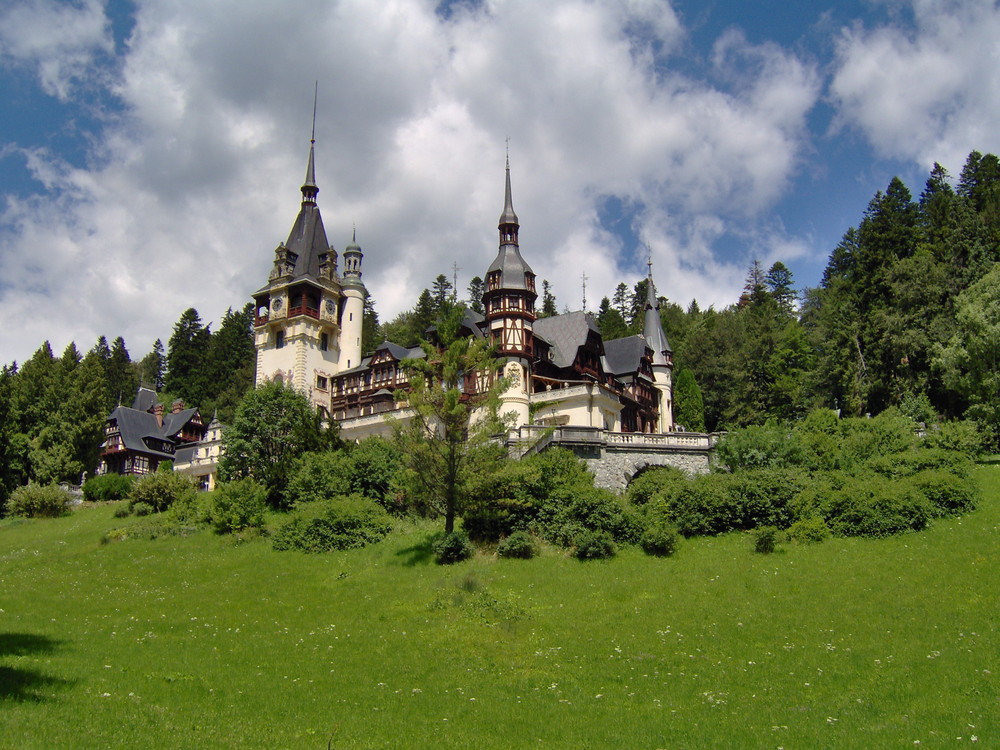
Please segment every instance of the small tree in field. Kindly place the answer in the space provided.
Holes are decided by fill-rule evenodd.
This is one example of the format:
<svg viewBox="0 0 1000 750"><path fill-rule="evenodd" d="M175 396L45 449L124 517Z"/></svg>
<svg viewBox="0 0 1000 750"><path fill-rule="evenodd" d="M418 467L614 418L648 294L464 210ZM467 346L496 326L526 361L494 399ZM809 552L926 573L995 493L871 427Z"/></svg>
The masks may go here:
<svg viewBox="0 0 1000 750"><path fill-rule="evenodd" d="M395 438L419 496L431 509L445 516L445 533L451 533L460 510L464 484L478 466L494 465L504 454L503 446L490 438L503 431L503 425L498 415L499 395L506 383L502 378L493 378L498 362L493 358L491 345L485 340L461 335L460 329L465 307L448 305L441 313L437 327L438 347L424 340L421 345L428 354L426 358L404 360L403 365L409 376L410 391L397 393L397 400L407 400L415 415L406 422L394 422ZM469 393L466 384L474 373L479 383L477 392Z"/></svg>
<svg viewBox="0 0 1000 750"><path fill-rule="evenodd" d="M221 480L254 479L266 487L268 503L276 508L285 505L284 495L296 458L308 451L319 450L329 445L334 438L322 426L320 416L304 395L278 382L268 382L247 394L239 404L232 424L223 434L223 456L220 462L219 472Z"/></svg>

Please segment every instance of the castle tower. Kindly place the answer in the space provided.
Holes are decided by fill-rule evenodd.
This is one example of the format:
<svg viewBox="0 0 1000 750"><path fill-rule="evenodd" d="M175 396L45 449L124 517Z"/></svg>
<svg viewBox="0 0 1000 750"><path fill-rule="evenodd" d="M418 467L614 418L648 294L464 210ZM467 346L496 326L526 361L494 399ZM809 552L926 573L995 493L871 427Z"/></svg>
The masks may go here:
<svg viewBox="0 0 1000 750"><path fill-rule="evenodd" d="M503 405L502 412L514 411L517 415L517 424L529 423L528 394L529 369L533 350L532 329L535 319L535 274L520 255L518 241L519 222L512 205L509 157L506 166L505 203L499 222L499 253L486 272L483 300L487 328L500 356L508 360L503 374L511 380L511 385L502 397Z"/></svg>
<svg viewBox="0 0 1000 750"><path fill-rule="evenodd" d="M362 339L364 304L367 292L361 279L363 254L360 247L357 243L355 230L351 243L345 249L343 254L344 264L340 318L341 337L339 367L341 371L356 367L361 363L362 353Z"/></svg>
<svg viewBox="0 0 1000 750"><path fill-rule="evenodd" d="M483 298L485 316L491 337L497 345L499 354L522 360L527 364L532 354L532 326L536 318L534 306L537 295L535 291L535 274L520 255L518 241L519 222L512 205L509 159L506 168L505 205L498 225L500 242L498 255L487 270Z"/></svg>
<svg viewBox="0 0 1000 750"><path fill-rule="evenodd" d="M672 350L668 342L662 326L659 301L657 297L651 271L652 264L650 260L647 281L647 296L645 304L643 335L649 347L653 351L652 366L654 377L654 386L660 395L658 433L673 431L672 374Z"/></svg>
<svg viewBox="0 0 1000 750"><path fill-rule="evenodd" d="M278 245L268 283L254 294L255 308L256 383L278 380L308 395L314 404L325 409L329 408L329 379L339 369L341 332L340 323L342 288L337 273L337 253L328 241L316 199L319 191L315 178L313 138L310 147L306 175L301 191L302 196L300 210L286 241ZM360 261L358 261L358 280L360 284Z"/></svg>

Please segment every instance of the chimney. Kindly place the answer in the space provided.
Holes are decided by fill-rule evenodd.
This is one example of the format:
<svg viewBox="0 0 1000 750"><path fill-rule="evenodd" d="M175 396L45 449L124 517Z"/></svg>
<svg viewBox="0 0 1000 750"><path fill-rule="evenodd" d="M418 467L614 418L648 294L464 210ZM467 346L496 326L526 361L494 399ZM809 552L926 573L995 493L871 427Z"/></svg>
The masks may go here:
<svg viewBox="0 0 1000 750"><path fill-rule="evenodd" d="M157 423L159 427L162 427L163 421L164 405L157 403L153 408L153 413Z"/></svg>
<svg viewBox="0 0 1000 750"><path fill-rule="evenodd" d="M175 414L179 413L185 409L185 403L181 398L172 403L172 409L171 413Z"/></svg>

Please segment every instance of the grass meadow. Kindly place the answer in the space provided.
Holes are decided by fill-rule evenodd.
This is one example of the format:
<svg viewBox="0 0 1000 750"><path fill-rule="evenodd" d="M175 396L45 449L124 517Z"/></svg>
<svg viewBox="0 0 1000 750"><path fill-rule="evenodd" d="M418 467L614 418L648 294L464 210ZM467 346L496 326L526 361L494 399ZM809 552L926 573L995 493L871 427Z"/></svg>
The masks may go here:
<svg viewBox="0 0 1000 750"><path fill-rule="evenodd" d="M685 540L674 558L657 559L628 548L613 560L581 562L553 549L531 561L503 560L487 554L451 567L435 566L425 540L435 525L405 525L376 547L317 556L272 550L266 538L240 542L208 531L186 537L100 543L103 533L137 519L114 519L112 506L85 507L62 519L0 521L0 747L15 748L807 748L1000 747L1000 464L977 469L985 495L977 512L935 523L928 531L880 540L836 538L810 547L786 544L773 556L755 555L749 534Z"/></svg>

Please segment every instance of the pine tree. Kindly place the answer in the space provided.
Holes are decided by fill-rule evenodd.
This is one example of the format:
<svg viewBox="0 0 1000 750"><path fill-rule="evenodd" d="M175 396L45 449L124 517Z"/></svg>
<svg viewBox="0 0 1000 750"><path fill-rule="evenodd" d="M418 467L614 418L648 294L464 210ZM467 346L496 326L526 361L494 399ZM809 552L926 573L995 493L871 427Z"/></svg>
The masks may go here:
<svg viewBox="0 0 1000 750"><path fill-rule="evenodd" d="M771 267L764 280L769 293L783 311L789 314L793 312L797 298L797 294L792 285L793 281L792 273L782 261L777 261Z"/></svg>
<svg viewBox="0 0 1000 750"><path fill-rule="evenodd" d="M196 406L201 402L206 390L205 374L211 340L211 334L209 328L202 325L198 312L193 308L188 308L180 317L169 340L166 361L167 368L165 380L166 390L173 395L184 400L188 405Z"/></svg>
<svg viewBox="0 0 1000 750"><path fill-rule="evenodd" d="M106 364L105 371L107 383L108 400L106 404L106 411L110 412L118 403L128 405L134 397L138 386L135 369L133 366L123 338L119 336L112 343L111 354Z"/></svg>
<svg viewBox="0 0 1000 750"><path fill-rule="evenodd" d="M434 298L429 290L424 289L419 297L410 322L411 323L410 338L414 343L424 337L427 330L435 321L437 313L436 303Z"/></svg>
<svg viewBox="0 0 1000 750"><path fill-rule="evenodd" d="M163 389L164 385L165 360L163 343L159 338L155 340L152 350L138 364L138 376L141 385L151 388L157 392Z"/></svg>
<svg viewBox="0 0 1000 750"><path fill-rule="evenodd" d="M619 282L615 289L612 302L614 309L618 311L623 320L629 316L634 302L627 286L624 282Z"/></svg>
<svg viewBox="0 0 1000 750"><path fill-rule="evenodd" d="M687 368L683 368L678 372L674 387L674 421L689 431L701 432L705 431L704 405L701 391L691 370Z"/></svg>
<svg viewBox="0 0 1000 750"><path fill-rule="evenodd" d="M482 279L478 276L474 276L471 280L467 289L468 298L467 301L470 309L480 314L484 314L484 310L482 300L485 289L485 285Z"/></svg>
<svg viewBox="0 0 1000 750"><path fill-rule="evenodd" d="M439 274L436 278L433 285L433 307L435 314L443 308L448 301L452 291L453 285L444 274Z"/></svg>
<svg viewBox="0 0 1000 750"><path fill-rule="evenodd" d="M558 314L556 299L551 290L551 286L549 280L543 280L543 299L541 312L539 317L551 317Z"/></svg>
<svg viewBox="0 0 1000 750"><path fill-rule="evenodd" d="M380 337L380 333L381 327L379 321L379 317L375 307L375 302L372 296L366 293L364 301L363 313L362 336L362 353L369 353L381 342Z"/></svg>

